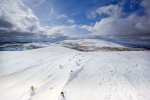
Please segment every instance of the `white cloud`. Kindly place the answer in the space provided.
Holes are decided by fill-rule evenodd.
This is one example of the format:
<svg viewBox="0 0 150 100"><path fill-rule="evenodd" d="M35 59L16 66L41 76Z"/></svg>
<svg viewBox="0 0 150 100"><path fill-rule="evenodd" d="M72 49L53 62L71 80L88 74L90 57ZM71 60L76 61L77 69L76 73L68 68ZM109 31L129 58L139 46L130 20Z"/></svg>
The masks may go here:
<svg viewBox="0 0 150 100"><path fill-rule="evenodd" d="M67 15L63 14L57 15L56 13L56 17L55 15L56 19L67 19L69 17Z"/></svg>
<svg viewBox="0 0 150 100"><path fill-rule="evenodd" d="M86 13L87 17L87 18L92 19L93 19L100 15L105 14L109 15L110 16L117 16L115 17L119 16L120 13L121 15L122 8L117 5L107 5L109 6L104 6L100 7L95 10L89 11Z"/></svg>
<svg viewBox="0 0 150 100"><path fill-rule="evenodd" d="M66 21L68 22L67 23L71 24L75 24L75 21L71 19L70 19Z"/></svg>
<svg viewBox="0 0 150 100"><path fill-rule="evenodd" d="M108 17L101 19L103 20L98 21L92 26L86 26L87 29L93 33L98 35L102 35L123 36L125 35L126 36L145 35L150 35L150 6L149 8L150 1L146 0L143 0L141 4L145 9L145 12L146 14L142 16L139 16L133 13L126 17L122 17L122 16L124 13L122 11L122 7L121 7L118 5L110 5L101 7L95 10L94 15L93 13L94 17L96 15L107 14L108 16Z"/></svg>
<svg viewBox="0 0 150 100"><path fill-rule="evenodd" d="M107 5L109 6L104 6L97 9L96 9L95 13L101 15L102 14L106 14L110 16L116 17L120 16L122 9L122 8L117 5Z"/></svg>
<svg viewBox="0 0 150 100"><path fill-rule="evenodd" d="M60 34L65 36L74 37L75 35L75 37L88 35L89 33L90 32L86 30L85 27L78 25L61 25L59 26L53 26L41 27L42 33L49 35L51 35Z"/></svg>
<svg viewBox="0 0 150 100"><path fill-rule="evenodd" d="M145 11L150 17L150 1L148 0L143 0L141 4L141 7L142 5L145 9Z"/></svg>
<svg viewBox="0 0 150 100"><path fill-rule="evenodd" d="M21 0L1 0L0 3L0 20L2 20L11 24L12 25L11 30L27 31L30 32L28 31L32 32L36 30L37 30L37 29L39 26L39 22L37 17L32 13L31 9L30 9L25 5L24 4ZM2 25L1 27L3 27Z"/></svg>

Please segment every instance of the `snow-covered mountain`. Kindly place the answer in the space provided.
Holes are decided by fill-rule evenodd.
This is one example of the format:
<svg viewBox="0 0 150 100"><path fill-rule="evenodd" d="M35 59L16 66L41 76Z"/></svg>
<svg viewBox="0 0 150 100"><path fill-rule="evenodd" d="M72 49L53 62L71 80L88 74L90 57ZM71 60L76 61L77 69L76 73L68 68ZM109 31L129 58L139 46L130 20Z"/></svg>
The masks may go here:
<svg viewBox="0 0 150 100"><path fill-rule="evenodd" d="M36 42L32 42L30 43L7 43L0 45L0 51L19 51L28 50L40 48L48 47L50 44L50 43Z"/></svg>
<svg viewBox="0 0 150 100"><path fill-rule="evenodd" d="M37 49L25 51L0 51L0 100L150 100L150 67L149 69L150 63L150 51L130 51L98 52L83 52L72 49L67 48L57 44L44 48ZM61 96L60 92L64 92L64 97Z"/></svg>
<svg viewBox="0 0 150 100"><path fill-rule="evenodd" d="M59 44L63 45L62 46L77 50L82 51L87 51L85 52L94 51L136 51L145 50L147 49L141 48L133 47L125 45L121 45L121 44L114 43L107 41L99 39L79 39L75 40L65 40L58 43Z"/></svg>

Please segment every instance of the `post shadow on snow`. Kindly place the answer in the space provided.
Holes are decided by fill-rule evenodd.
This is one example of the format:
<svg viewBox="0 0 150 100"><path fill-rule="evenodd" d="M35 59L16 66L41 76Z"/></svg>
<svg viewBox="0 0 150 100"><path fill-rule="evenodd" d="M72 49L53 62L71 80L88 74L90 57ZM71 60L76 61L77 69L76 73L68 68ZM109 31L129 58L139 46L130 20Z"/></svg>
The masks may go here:
<svg viewBox="0 0 150 100"><path fill-rule="evenodd" d="M67 100L65 96L63 97L61 96L59 100Z"/></svg>
<svg viewBox="0 0 150 100"><path fill-rule="evenodd" d="M59 68L62 69L64 67L61 65L59 65Z"/></svg>
<svg viewBox="0 0 150 100"><path fill-rule="evenodd" d="M84 66L82 66L77 69L73 71L74 70L71 70L70 75L66 84L66 85L70 83L73 79L75 79L78 75L83 69Z"/></svg>
<svg viewBox="0 0 150 100"><path fill-rule="evenodd" d="M31 88L30 92L30 96L28 100L32 100L32 97L36 95L36 90L35 92L36 88L33 86L29 87Z"/></svg>

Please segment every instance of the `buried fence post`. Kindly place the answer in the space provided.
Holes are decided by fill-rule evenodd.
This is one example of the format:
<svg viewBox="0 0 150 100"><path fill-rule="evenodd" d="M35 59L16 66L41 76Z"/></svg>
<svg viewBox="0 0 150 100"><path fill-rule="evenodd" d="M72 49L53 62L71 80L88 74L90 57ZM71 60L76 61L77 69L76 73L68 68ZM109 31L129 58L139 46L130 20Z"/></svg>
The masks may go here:
<svg viewBox="0 0 150 100"><path fill-rule="evenodd" d="M31 88L30 96L34 96L35 94L35 90L37 89L33 86L29 87Z"/></svg>

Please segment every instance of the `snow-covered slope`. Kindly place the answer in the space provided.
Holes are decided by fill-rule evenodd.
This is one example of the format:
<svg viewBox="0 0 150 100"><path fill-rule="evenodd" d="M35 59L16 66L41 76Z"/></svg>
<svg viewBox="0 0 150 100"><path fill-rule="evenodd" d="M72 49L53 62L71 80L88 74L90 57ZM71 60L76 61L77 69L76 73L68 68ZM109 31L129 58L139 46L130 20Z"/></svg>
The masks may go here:
<svg viewBox="0 0 150 100"><path fill-rule="evenodd" d="M150 100L150 51L129 51L107 52L82 52L74 50L59 46L54 45L49 47L26 51L1 51L0 54L0 100ZM64 93L64 99L60 94L62 90ZM30 89L31 85L35 87L34 91Z"/></svg>

